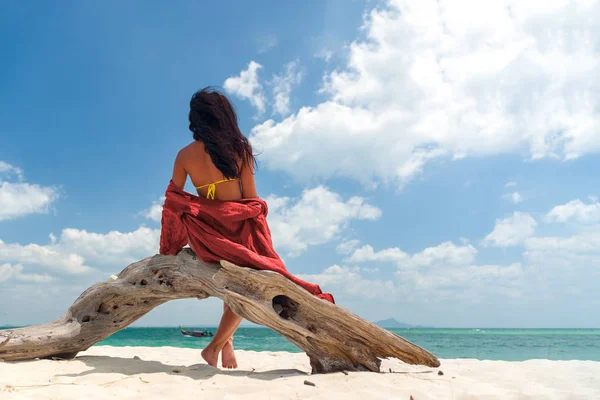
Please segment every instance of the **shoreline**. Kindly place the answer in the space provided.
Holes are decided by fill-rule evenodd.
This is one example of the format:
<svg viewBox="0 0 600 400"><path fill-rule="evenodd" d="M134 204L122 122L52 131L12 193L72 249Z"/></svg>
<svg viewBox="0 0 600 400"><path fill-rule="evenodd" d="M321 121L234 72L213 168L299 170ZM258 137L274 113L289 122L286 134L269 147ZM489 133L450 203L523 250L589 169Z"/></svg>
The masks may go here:
<svg viewBox="0 0 600 400"><path fill-rule="evenodd" d="M320 398L377 399L409 399L412 395L414 400L463 398L578 399L600 398L600 361L553 361L541 359L522 361L483 361L472 359L442 359L440 368L407 365L397 360L382 360L381 373L357 372L311 375L308 357L303 353L237 350L239 369L227 370L210 367L200 358L200 349L172 347L93 346L73 360L63 361L38 360L21 362L0 362L0 399L72 398L103 399L111 396L121 398L189 398L192 392L213 398L274 399ZM314 385L304 384L307 380Z"/></svg>
<svg viewBox="0 0 600 400"><path fill-rule="evenodd" d="M431 352L441 359L468 359L514 361L537 360L543 359L552 360L563 360L600 361L600 330L576 330L570 329L558 331L522 330L507 329L487 331L432 329L423 330L393 329L392 332ZM129 327L115 333L95 345L119 347L128 346L156 347L169 346L180 348L201 349L208 344L210 337L190 337L182 335L178 327L160 328ZM295 353L303 353L300 349L282 336L267 328L239 328L236 333L235 346L237 350L270 351L281 351ZM205 329L204 325L200 328L186 326L187 329Z"/></svg>
<svg viewBox="0 0 600 400"><path fill-rule="evenodd" d="M425 326L395 327L385 326L377 325L381 328L389 330L443 330L466 331L505 331L509 330L514 331L585 331L600 331L600 327L578 327L574 328L550 327L539 327L535 328L519 327L453 327ZM180 327L216 329L219 325L206 324L208 325L198 325L197 322L187 324L159 326L149 325L131 325L122 329L140 328L147 329L158 328L177 329ZM21 328L48 323L49 322L41 322L22 325L0 325L0 330ZM241 328L271 329L258 324L248 325L243 324L238 327Z"/></svg>

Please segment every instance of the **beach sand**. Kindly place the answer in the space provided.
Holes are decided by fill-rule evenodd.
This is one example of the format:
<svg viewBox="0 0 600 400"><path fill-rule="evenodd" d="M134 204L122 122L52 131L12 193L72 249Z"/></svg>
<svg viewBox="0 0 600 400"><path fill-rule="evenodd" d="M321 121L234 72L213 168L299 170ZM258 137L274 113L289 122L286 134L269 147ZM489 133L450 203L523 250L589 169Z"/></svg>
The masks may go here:
<svg viewBox="0 0 600 400"><path fill-rule="evenodd" d="M122 347L96 346L80 354L75 360L65 361L40 360L21 362L0 362L0 399L129 399L133 398L160 399L389 399L417 400L436 399L600 399L600 362L535 360L520 362L462 360L443 360L439 369L407 365L397 360L383 360L382 373L357 372L310 375L309 359L302 353L238 351L239 370L226 370L210 367L200 358L200 350L168 347ZM304 381L310 381L315 386L307 385Z"/></svg>

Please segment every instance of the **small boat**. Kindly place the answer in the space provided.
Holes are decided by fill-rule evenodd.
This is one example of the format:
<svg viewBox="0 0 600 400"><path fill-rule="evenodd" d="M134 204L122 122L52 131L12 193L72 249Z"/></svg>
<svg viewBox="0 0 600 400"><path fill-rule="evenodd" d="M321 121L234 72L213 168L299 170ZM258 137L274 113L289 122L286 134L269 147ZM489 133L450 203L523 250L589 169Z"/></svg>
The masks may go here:
<svg viewBox="0 0 600 400"><path fill-rule="evenodd" d="M213 333L207 330L201 331L186 330L180 327L179 328L182 334L186 336L197 337L212 337Z"/></svg>

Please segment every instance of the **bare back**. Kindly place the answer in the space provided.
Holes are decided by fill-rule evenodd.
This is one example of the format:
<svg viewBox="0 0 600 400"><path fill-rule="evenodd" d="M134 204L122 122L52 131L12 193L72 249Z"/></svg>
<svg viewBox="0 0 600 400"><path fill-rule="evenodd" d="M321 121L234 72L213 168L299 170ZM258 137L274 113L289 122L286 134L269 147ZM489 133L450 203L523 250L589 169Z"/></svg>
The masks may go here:
<svg viewBox="0 0 600 400"><path fill-rule="evenodd" d="M225 178L222 173L218 170L205 150L204 144L199 141L194 141L187 146L180 150L176 158L173 171L173 183L183 190L188 174L195 188L212 183L221 181ZM256 190L254 177L252 166L243 166L241 175L238 180L234 180L220 183L217 186L214 197L217 200L229 201L247 198L258 197ZM197 189L198 194L203 197L207 196L208 187Z"/></svg>

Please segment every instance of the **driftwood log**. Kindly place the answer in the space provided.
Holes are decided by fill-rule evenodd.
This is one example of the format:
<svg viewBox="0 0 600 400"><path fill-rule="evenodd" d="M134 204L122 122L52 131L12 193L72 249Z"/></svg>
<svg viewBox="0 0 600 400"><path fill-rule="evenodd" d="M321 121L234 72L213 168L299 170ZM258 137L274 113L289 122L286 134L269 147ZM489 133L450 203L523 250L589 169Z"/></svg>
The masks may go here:
<svg viewBox="0 0 600 400"><path fill-rule="evenodd" d="M65 314L56 321L41 325L0 331L0 359L8 361L42 358L74 358L77 354L112 334L126 327L159 305L174 299L217 297L225 301L234 312L248 320L275 330L307 353L314 373L323 373L339 371L379 371L382 358L397 358L407 363L436 367L440 365L437 358L423 349L390 332L371 323L340 307L317 298L277 273L243 268L224 261L220 265L203 263L190 249L184 249L176 256L156 255L129 265L117 277L94 285L81 294Z"/></svg>

